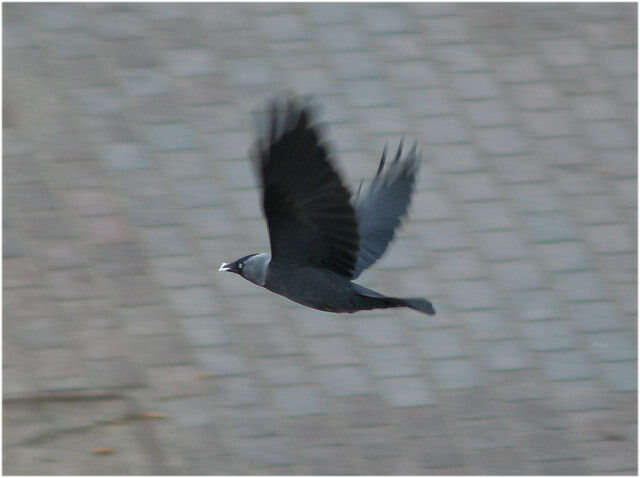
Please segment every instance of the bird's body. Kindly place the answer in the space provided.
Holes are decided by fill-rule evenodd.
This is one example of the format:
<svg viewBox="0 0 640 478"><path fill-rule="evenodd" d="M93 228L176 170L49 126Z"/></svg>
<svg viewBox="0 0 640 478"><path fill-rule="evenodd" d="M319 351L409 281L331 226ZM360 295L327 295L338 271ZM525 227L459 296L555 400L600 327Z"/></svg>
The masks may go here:
<svg viewBox="0 0 640 478"><path fill-rule="evenodd" d="M269 270L266 283L264 287L273 292L287 297L296 302L309 307L329 312L347 312L359 309L361 304L357 294L353 290L353 283L345 277L329 270L315 267L288 267L284 265L274 264ZM331 301L326 300L327 295L331 297ZM300 288L300 284L305 284L304 288Z"/></svg>
<svg viewBox="0 0 640 478"><path fill-rule="evenodd" d="M392 165L385 169L385 152L376 176L364 195L359 192L352 198L333 166L326 146L320 142L317 128L311 124L312 112L308 105L301 106L291 99L282 111L277 103L272 104L268 129L257 139L255 160L263 190L262 203L269 231L271 253L250 254L229 264L223 263L218 270L234 272L254 283L300 304L319 310L338 313L381 308L408 307L426 314L435 314L433 307L426 299L388 297L351 281L382 255L393 238L396 229L407 212L418 166L418 157L415 145L403 162L401 146Z"/></svg>
<svg viewBox="0 0 640 478"><path fill-rule="evenodd" d="M422 299L404 299L385 296L351 281L343 276L322 268L310 267L291 267L274 265L270 267L264 287L273 292L288 298L297 303L319 310L336 313L348 313L363 310L398 307L409 307L422 312L428 313L434 309L430 304ZM306 287L300 288L301 282Z"/></svg>

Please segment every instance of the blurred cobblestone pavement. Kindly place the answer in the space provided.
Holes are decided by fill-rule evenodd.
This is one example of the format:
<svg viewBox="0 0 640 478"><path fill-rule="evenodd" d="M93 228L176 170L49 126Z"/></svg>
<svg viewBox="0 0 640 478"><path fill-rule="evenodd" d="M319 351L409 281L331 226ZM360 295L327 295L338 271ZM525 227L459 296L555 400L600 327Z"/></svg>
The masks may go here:
<svg viewBox="0 0 640 478"><path fill-rule="evenodd" d="M636 474L637 215L636 204L636 4L577 4L245 5L13 5L4 5L4 472L11 474L450 474ZM374 174L385 141L393 148L402 135L420 140L425 157L411 218L386 256L360 280L384 292L430 297L439 312L433 319L408 311L332 315L305 309L217 269L220 262L268 247L248 152L252 136L251 113L284 89L315 95L342 168L352 185Z"/></svg>

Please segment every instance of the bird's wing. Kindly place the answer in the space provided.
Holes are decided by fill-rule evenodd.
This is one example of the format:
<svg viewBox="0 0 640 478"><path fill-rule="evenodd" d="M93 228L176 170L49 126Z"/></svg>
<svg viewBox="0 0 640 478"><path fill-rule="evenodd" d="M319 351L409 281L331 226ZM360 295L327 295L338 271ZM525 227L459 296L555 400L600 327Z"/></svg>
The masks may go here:
<svg viewBox="0 0 640 478"><path fill-rule="evenodd" d="M360 248L352 278L356 278L367 268L377 261L383 254L394 236L395 231L407 213L414 187L419 164L419 157L415 143L404 160L401 160L402 154L402 142L399 147L394 160L385 168L386 156L386 147L383 153L377 173L372 182L364 193L359 189L353 200L357 215L360 239Z"/></svg>
<svg viewBox="0 0 640 478"><path fill-rule="evenodd" d="M343 184L332 163L327 147L322 144L317 128L311 124L313 113L309 104L300 104L295 100L289 100L285 106L274 102L270 107L267 127L257 142L254 157L263 190L262 204L268 227L271 247L272 261L286 262L300 266L306 265L326 268L347 277L352 276L357 257L359 238L355 213L350 200L350 192Z"/></svg>

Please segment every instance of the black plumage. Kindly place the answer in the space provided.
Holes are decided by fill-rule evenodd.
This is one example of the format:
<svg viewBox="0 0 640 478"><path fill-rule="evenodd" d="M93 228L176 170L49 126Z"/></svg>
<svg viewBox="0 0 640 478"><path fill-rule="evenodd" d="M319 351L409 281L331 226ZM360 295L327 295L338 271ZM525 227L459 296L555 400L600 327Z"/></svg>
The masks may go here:
<svg viewBox="0 0 640 478"><path fill-rule="evenodd" d="M287 263L300 267L306 265L325 268L346 276L352 275L357 255L359 242L358 227L348 191L329 161L328 151L321 143L317 132L310 124L310 109L301 109L294 103L290 101L284 114L279 111L277 103L271 105L271 129L268 143L260 146L254 159L257 163L263 188L262 203L270 238L272 261Z"/></svg>
<svg viewBox="0 0 640 478"><path fill-rule="evenodd" d="M309 104L291 98L284 105L276 101L271 104L268 113L268 125L257 140L253 156L262 187L262 205L269 232L271 253L253 254L221 266L220 270L236 272L248 280L306 306L329 312L352 312L377 308L408 307L423 313L434 314L433 306L426 299L388 297L350 281L382 256L394 236L395 231L407 213L419 164L419 158L415 144L404 159L400 145L394 160L386 165L386 151L382 156L376 176L364 193L360 188L353 199L334 167L328 147L322 142L318 128L313 122L313 111Z"/></svg>

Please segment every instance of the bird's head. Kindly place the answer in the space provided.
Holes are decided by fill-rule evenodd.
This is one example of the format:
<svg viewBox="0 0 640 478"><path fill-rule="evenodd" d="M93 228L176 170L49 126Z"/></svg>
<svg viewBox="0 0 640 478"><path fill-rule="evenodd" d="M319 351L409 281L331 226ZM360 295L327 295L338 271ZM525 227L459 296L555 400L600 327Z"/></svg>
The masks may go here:
<svg viewBox="0 0 640 478"><path fill-rule="evenodd" d="M226 271L235 273L256 284L262 286L264 286L266 279L268 266L271 258L270 254L266 253L262 253L258 254L250 254L230 263L223 262L217 271Z"/></svg>

